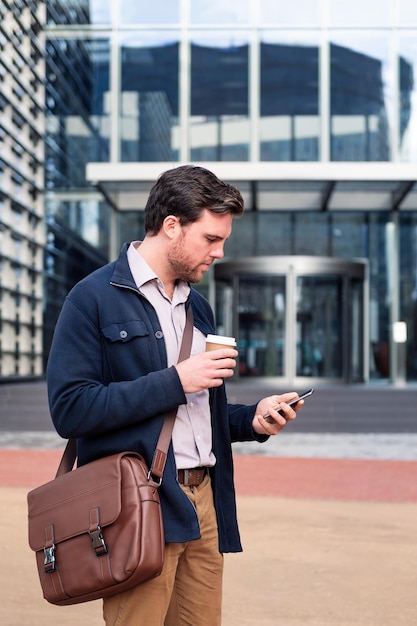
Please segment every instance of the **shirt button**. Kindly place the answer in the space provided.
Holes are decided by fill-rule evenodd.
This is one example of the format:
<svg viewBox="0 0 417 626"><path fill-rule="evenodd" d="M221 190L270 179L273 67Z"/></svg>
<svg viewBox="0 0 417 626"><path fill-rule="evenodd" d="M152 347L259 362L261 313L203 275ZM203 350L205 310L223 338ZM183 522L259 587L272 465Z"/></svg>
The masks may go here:
<svg viewBox="0 0 417 626"><path fill-rule="evenodd" d="M194 408L194 402L190 402L190 408Z"/></svg>
<svg viewBox="0 0 417 626"><path fill-rule="evenodd" d="M128 334L126 330L122 330L121 329L120 334L121 339L123 339L127 338Z"/></svg>
<svg viewBox="0 0 417 626"><path fill-rule="evenodd" d="M157 339L161 339L163 336L163 332L160 330L159 330L155 332L155 336Z"/></svg>

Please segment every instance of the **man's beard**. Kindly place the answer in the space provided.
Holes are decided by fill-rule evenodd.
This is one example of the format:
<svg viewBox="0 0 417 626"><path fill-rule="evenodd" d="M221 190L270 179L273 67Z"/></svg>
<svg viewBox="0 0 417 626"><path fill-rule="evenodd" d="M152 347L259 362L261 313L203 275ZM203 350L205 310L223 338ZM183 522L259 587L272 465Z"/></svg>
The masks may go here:
<svg viewBox="0 0 417 626"><path fill-rule="evenodd" d="M173 247L168 254L168 260L171 268L177 280L182 280L186 282L195 283L200 282L202 275L202 271L198 266L196 267L190 264L190 259L185 249L184 240L182 236L181 238Z"/></svg>

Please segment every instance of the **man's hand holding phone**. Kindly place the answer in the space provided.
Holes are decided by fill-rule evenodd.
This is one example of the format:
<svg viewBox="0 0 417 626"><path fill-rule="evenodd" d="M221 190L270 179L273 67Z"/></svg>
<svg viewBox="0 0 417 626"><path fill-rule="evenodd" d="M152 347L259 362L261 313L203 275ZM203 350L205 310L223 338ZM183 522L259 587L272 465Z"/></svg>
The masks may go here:
<svg viewBox="0 0 417 626"><path fill-rule="evenodd" d="M258 404L253 422L253 429L259 434L267 434L274 435L284 428L288 421L295 419L297 410L300 410L304 403L304 399L312 395L315 389L311 389L299 395L294 392L283 394L279 396L271 396L263 399Z"/></svg>

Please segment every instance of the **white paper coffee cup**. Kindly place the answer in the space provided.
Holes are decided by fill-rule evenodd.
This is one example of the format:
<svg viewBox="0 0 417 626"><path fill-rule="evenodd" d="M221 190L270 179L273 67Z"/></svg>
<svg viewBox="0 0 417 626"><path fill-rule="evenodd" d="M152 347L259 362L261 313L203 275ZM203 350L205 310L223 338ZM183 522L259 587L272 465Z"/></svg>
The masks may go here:
<svg viewBox="0 0 417 626"><path fill-rule="evenodd" d="M236 341L234 337L230 337L226 336L209 334L206 338L206 351L217 350L223 348L236 348Z"/></svg>

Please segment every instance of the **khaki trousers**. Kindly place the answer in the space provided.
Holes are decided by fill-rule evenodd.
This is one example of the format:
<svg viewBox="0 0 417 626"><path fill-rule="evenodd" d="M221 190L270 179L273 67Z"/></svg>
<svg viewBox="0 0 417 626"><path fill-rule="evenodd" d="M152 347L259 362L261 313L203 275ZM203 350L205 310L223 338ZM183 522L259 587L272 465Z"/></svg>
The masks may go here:
<svg viewBox="0 0 417 626"><path fill-rule="evenodd" d="M197 487L182 487L196 508L200 524L201 538L187 543L168 543L166 547L163 570L160 576L141 584L130 590L105 599L103 603L103 613L105 624L111 626L221 626L221 619L223 556L218 549L218 533L210 477L206 476L202 484Z"/></svg>

